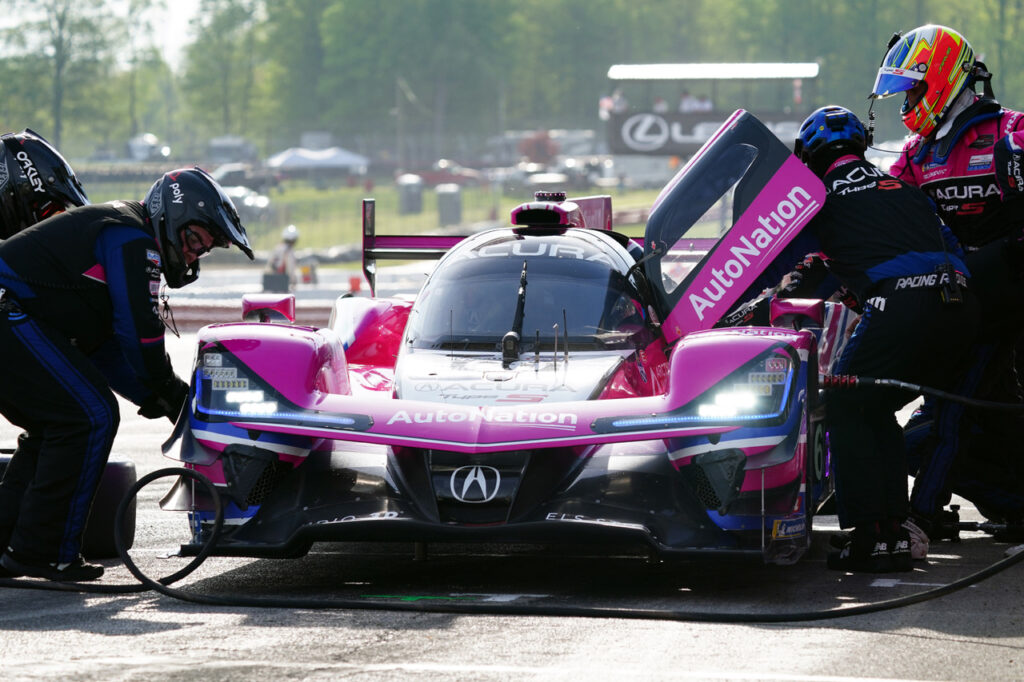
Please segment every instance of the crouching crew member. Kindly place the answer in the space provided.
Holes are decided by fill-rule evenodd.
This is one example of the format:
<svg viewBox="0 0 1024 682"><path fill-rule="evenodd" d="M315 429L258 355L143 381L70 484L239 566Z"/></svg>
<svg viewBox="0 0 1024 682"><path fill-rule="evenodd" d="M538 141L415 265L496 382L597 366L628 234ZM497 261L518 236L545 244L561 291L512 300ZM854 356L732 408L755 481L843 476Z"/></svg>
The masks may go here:
<svg viewBox="0 0 1024 682"><path fill-rule="evenodd" d="M89 357L113 339L137 382L147 390L139 412L142 416L177 418L187 394L187 384L176 376L164 348L164 327L157 310L161 274L170 288L182 287L198 278L200 257L215 247L236 246L252 259L252 250L233 203L209 175L197 168L168 172L152 186L144 201L122 201L78 207L47 219L0 243L0 348L4 379L0 384L0 414L24 431L0 485L0 567L7 576L24 575L71 582L100 578L104 567L86 563L79 553L84 526L119 423L118 406L105 374Z"/></svg>

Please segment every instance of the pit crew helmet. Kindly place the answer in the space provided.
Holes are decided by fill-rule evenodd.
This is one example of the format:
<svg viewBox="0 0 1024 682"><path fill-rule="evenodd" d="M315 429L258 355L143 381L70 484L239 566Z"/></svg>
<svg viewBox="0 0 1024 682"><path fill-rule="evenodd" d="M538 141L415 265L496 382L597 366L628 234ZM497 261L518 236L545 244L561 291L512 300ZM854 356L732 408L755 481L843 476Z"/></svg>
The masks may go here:
<svg viewBox="0 0 1024 682"><path fill-rule="evenodd" d="M85 192L72 169L62 155L40 135L27 128L21 132L1 135L0 154L0 238L5 239L42 220L74 206L80 206L90 203Z"/></svg>
<svg viewBox="0 0 1024 682"><path fill-rule="evenodd" d="M299 238L299 229L293 224L285 227L282 232L281 241L287 244L293 244L297 242Z"/></svg>
<svg viewBox="0 0 1024 682"><path fill-rule="evenodd" d="M895 35L878 71L871 98L884 98L909 91L921 82L926 83L926 90L917 101L911 103L909 95L904 101L901 111L902 121L909 130L924 137L931 135L941 123L944 117L963 90L973 84L976 61L972 47L961 34L945 26L930 24L915 29L903 35Z"/></svg>
<svg viewBox="0 0 1024 682"><path fill-rule="evenodd" d="M163 260L163 271L168 287L179 288L197 280L200 259L187 264L183 252L184 242L183 232L189 225L198 225L208 231L213 238L214 246L227 248L234 244L252 261L254 255L244 227L232 202L213 178L201 168L179 169L168 172L151 187L144 200L144 207L152 223Z"/></svg>
<svg viewBox="0 0 1024 682"><path fill-rule="evenodd" d="M832 159L844 153L849 153L862 157L867 147L867 136L863 124L849 109L836 105L827 105L812 112L801 125L799 135L795 142L794 151L801 160L819 176L823 175Z"/></svg>

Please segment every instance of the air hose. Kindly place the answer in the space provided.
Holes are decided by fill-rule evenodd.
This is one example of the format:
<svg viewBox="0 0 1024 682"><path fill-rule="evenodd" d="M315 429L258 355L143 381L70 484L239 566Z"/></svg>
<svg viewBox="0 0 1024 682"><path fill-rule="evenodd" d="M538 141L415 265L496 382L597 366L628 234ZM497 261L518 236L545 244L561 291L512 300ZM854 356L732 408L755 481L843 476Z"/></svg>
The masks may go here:
<svg viewBox="0 0 1024 682"><path fill-rule="evenodd" d="M114 521L114 542L120 558L132 574L139 580L139 584L117 585L48 581L44 582L6 578L0 579L0 586L49 590L104 594L127 594L144 592L154 589L153 585L164 586L169 585L185 577L201 565L213 550L224 522L222 502L215 486L208 478L196 471L186 468L172 467L151 472L137 481L126 493L119 504ZM211 536L203 545L195 557L183 568L156 581L143 575L129 554L123 533L125 518L134 499L144 487L155 480L171 476L188 478L205 487L215 506L215 518Z"/></svg>
<svg viewBox="0 0 1024 682"><path fill-rule="evenodd" d="M209 606L276 608L319 610L378 610L475 615L505 615L607 618L719 623L780 623L825 620L874 613L912 605L952 593L990 577L1024 560L1023 550L974 573L947 584L902 597L858 606L811 611L755 613L730 613L673 609L648 609L481 602L459 602L415 601L383 602L347 599L336 600L259 597L236 595L205 595L168 587L195 569L210 555L223 529L223 509L216 488L205 476L191 469L169 468L153 472L142 478L127 492L118 509L115 521L115 542L123 562L140 584L129 586L92 586L85 584L38 583L34 581L2 580L0 585L104 593L132 593L150 590L182 601ZM155 480L172 476L184 476L205 487L215 502L215 523L196 557L185 568L156 581L144 574L131 558L121 533L123 519L131 502L143 487Z"/></svg>
<svg viewBox="0 0 1024 682"><path fill-rule="evenodd" d="M819 375L819 385L825 389L846 389L867 386L888 387L901 389L914 393L960 403L975 407L1003 411L1024 411L1024 403L1010 403L982 400L959 395L938 389L894 379L875 378L851 375Z"/></svg>

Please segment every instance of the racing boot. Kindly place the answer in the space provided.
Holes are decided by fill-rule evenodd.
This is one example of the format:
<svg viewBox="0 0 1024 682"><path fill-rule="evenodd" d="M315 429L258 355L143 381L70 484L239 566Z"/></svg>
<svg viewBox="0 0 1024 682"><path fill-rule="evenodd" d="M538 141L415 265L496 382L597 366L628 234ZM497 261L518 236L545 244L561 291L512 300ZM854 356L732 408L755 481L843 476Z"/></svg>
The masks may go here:
<svg viewBox="0 0 1024 682"><path fill-rule="evenodd" d="M80 555L72 562L63 564L33 561L25 557L17 555L15 551L8 548L7 552L0 557L0 567L8 573L8 577L36 577L58 582L82 582L96 580L104 574L104 568L99 565L86 563Z"/></svg>
<svg viewBox="0 0 1024 682"><path fill-rule="evenodd" d="M895 570L889 548L889 543L883 532L880 522L872 522L855 527L849 536L849 540L840 551L830 553L827 557L827 565L829 569L853 572L878 573L891 572Z"/></svg>

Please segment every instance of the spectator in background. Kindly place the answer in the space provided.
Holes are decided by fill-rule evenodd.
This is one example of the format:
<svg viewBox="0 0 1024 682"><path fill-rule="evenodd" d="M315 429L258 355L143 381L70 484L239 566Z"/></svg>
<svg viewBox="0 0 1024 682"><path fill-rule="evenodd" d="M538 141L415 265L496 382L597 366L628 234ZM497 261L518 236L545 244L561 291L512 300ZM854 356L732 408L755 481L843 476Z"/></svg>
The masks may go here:
<svg viewBox="0 0 1024 682"><path fill-rule="evenodd" d="M693 112L698 110L699 103L697 98L691 94L688 90L684 90L681 95L679 104L678 111L682 113L686 113Z"/></svg>
<svg viewBox="0 0 1024 682"><path fill-rule="evenodd" d="M264 291L286 292L293 290L298 280L298 265L295 253L295 245L299 237L299 232L296 226L292 224L285 227L282 232L281 240L269 256L265 272L269 277L264 277Z"/></svg>
<svg viewBox="0 0 1024 682"><path fill-rule="evenodd" d="M612 113L623 113L629 110L629 106L628 101L623 94L620 88L616 88L612 94Z"/></svg>

